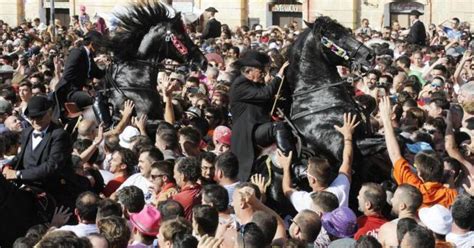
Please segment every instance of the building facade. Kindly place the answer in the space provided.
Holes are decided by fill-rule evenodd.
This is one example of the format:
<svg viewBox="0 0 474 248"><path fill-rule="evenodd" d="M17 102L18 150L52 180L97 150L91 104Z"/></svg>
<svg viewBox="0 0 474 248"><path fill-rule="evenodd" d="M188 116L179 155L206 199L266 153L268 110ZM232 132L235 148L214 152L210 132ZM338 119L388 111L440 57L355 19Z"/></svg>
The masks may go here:
<svg viewBox="0 0 474 248"><path fill-rule="evenodd" d="M295 21L303 24L303 20L310 21L321 15L326 15L336 19L345 26L356 29L360 24L362 18L368 18L371 27L378 30L384 26L388 26L395 20L399 21L402 26L408 26L408 13L414 8L425 14L420 18L425 24L432 23L438 24L449 18L456 17L474 26L474 0L167 0L177 9L183 12L198 12L212 6L220 11L215 15L218 20L231 26L246 25L251 27L257 23L263 26L278 25L282 26ZM23 20L38 17L45 23L49 22L51 0L0 0L0 18L14 25L20 24ZM85 5L90 16L97 14L110 13L115 6L125 4L131 0L55 0L55 8L56 18L61 20L65 24L69 23L70 16L78 13L80 5Z"/></svg>

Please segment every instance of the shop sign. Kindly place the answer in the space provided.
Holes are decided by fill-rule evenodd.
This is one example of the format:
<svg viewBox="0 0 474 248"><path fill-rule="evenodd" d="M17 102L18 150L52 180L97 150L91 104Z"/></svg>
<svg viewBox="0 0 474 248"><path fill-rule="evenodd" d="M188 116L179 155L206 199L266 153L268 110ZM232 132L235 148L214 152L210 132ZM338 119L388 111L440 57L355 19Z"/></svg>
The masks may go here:
<svg viewBox="0 0 474 248"><path fill-rule="evenodd" d="M390 4L390 12L393 13L407 14L411 12L413 10L417 10L422 13L424 12L424 5L420 3L414 2L393 2L391 3Z"/></svg>
<svg viewBox="0 0 474 248"><path fill-rule="evenodd" d="M300 4L276 4L272 6L271 7L271 11L274 12L302 12L302 5Z"/></svg>

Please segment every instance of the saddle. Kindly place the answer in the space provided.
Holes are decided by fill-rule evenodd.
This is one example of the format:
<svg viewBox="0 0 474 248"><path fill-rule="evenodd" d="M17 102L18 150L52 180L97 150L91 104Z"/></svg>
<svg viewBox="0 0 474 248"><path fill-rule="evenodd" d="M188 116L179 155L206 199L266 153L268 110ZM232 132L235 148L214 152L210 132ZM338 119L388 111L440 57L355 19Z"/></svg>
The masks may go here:
<svg viewBox="0 0 474 248"><path fill-rule="evenodd" d="M34 204L37 210L38 210L37 214L40 219L44 222L50 222L54 214L55 208L57 207L57 203L55 199L52 195L48 193L44 190L38 187L30 185L21 185L20 190L31 193L33 195L34 199Z"/></svg>

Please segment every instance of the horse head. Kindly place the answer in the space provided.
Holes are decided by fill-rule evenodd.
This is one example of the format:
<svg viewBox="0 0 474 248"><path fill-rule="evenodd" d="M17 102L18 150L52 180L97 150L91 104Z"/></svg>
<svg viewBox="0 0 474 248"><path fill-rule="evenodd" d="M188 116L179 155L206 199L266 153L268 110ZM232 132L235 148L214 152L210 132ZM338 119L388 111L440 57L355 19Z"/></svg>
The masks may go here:
<svg viewBox="0 0 474 248"><path fill-rule="evenodd" d="M205 57L196 45L192 41L186 32L180 13L176 13L173 9L162 3L157 0L144 0L132 5L123 13L117 14L117 18L119 23L119 27L112 37L108 47L113 51L115 56L121 60L128 61L133 61L137 59L158 62L166 58L174 60L183 63L190 63L198 65L201 69L205 70L207 66L207 61Z"/></svg>
<svg viewBox="0 0 474 248"><path fill-rule="evenodd" d="M200 50L190 38L185 29L181 18L181 14L177 13L169 22L164 22L152 27L147 34L144 35L137 52L138 56L144 58L152 57L158 55L162 59L167 58L182 63L197 64L201 69L205 70L207 66L207 60Z"/></svg>
<svg viewBox="0 0 474 248"><path fill-rule="evenodd" d="M342 65L354 69L360 69L367 72L372 66L375 57L373 51L354 38L349 30L329 17L324 16L316 19L314 23L305 23L312 31L315 40L319 45L324 57L328 60L328 62L334 65Z"/></svg>

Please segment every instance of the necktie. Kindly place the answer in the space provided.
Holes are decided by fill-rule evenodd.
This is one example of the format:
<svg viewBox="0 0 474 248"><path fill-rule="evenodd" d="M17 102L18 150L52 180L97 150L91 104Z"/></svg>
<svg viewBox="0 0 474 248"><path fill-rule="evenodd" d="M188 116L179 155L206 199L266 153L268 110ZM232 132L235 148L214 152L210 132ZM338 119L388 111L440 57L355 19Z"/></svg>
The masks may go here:
<svg viewBox="0 0 474 248"><path fill-rule="evenodd" d="M34 132L33 135L34 138L39 138L39 137L43 138L43 133L41 132L38 133Z"/></svg>

